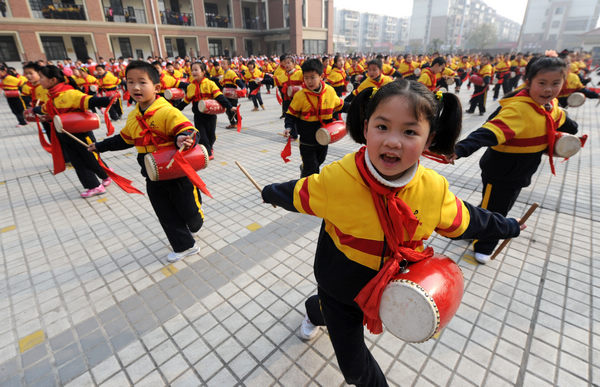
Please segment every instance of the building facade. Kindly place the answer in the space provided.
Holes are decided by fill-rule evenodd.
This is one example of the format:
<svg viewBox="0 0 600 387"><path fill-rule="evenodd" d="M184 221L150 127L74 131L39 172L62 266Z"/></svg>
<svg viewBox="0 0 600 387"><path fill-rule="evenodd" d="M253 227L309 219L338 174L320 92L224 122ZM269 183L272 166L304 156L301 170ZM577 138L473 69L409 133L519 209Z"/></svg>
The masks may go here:
<svg viewBox="0 0 600 387"><path fill-rule="evenodd" d="M162 57L187 56L273 54L306 52L313 53L332 52L333 46L333 4L333 0L61 0L7 0L7 16L0 18L0 61L15 62L41 59L55 60L67 57L75 59L120 57L146 58L151 55L158 55Z"/></svg>
<svg viewBox="0 0 600 387"><path fill-rule="evenodd" d="M536 52L549 49L559 50L566 49L580 49L583 44L582 34L595 28L600 10L600 0L529 0L519 41L520 50Z"/></svg>
<svg viewBox="0 0 600 387"><path fill-rule="evenodd" d="M397 52L404 49L407 41L408 27L408 19L376 14L343 9L336 9L334 21L334 51L347 53L354 52L379 52L384 53Z"/></svg>
<svg viewBox="0 0 600 387"><path fill-rule="evenodd" d="M496 11L481 0L414 0L412 14L410 21L410 29L408 41L410 48L414 51L427 50L432 48L451 51L467 47L467 41L470 34L478 27L485 24L494 25L496 32L496 37L499 42L516 42L520 29L520 24L509 19L498 15Z"/></svg>

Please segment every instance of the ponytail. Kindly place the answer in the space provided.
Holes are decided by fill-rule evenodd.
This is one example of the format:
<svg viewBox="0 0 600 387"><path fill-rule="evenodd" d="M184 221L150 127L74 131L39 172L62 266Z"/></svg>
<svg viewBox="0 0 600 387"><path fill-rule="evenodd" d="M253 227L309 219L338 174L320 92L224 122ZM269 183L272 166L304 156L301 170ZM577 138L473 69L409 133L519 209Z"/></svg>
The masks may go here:
<svg viewBox="0 0 600 387"><path fill-rule="evenodd" d="M348 132L354 141L360 144L366 144L366 140L364 134L364 130L365 120L367 120L366 111L369 104L369 101L373 95L374 88L370 87L363 90L353 99L348 110L346 121L346 127Z"/></svg>
<svg viewBox="0 0 600 387"><path fill-rule="evenodd" d="M457 96L451 93L443 93L441 99L438 103L438 111L431 127L431 131L434 135L429 150L435 153L449 155L454 153L454 147L461 131L462 125L462 107L460 101Z"/></svg>

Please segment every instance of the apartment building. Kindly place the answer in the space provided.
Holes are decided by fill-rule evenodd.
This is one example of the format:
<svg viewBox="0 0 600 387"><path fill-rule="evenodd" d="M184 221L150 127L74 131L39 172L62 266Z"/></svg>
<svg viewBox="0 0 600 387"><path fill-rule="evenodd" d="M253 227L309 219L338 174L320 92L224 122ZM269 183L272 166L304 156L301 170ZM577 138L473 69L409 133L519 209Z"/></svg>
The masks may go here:
<svg viewBox="0 0 600 387"><path fill-rule="evenodd" d="M280 54L284 52L332 52L333 45L333 6L333 0L62 0L5 0L7 4L7 17L0 17L0 61L17 62L42 58L55 60L67 57L74 59L124 57L145 58L150 55L159 55L163 57L210 55L225 55Z"/></svg>

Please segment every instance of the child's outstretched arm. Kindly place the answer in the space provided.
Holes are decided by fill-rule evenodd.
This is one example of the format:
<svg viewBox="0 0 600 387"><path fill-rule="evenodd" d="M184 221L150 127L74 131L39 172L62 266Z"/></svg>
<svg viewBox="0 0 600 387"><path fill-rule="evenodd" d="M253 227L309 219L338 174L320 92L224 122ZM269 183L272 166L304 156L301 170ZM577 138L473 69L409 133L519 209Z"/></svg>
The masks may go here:
<svg viewBox="0 0 600 387"><path fill-rule="evenodd" d="M328 201L327 186L330 184L335 184L335 172L330 172L331 165L328 165L319 173L297 180L293 180L283 183L270 184L264 187L262 191L262 197L264 202L276 205L284 208L289 211L298 212L323 218L327 216Z"/></svg>
<svg viewBox="0 0 600 387"><path fill-rule="evenodd" d="M467 229L459 236L452 239L504 239L513 238L519 236L521 228L517 219L511 218L507 218L498 213L493 212L479 207L476 207L466 202L463 202L469 213L470 218Z"/></svg>
<svg viewBox="0 0 600 387"><path fill-rule="evenodd" d="M90 144L87 149L91 152L97 152L101 153L107 151L115 151L127 149L132 147L135 145L132 143L130 144L126 142L120 134L105 139L103 141Z"/></svg>

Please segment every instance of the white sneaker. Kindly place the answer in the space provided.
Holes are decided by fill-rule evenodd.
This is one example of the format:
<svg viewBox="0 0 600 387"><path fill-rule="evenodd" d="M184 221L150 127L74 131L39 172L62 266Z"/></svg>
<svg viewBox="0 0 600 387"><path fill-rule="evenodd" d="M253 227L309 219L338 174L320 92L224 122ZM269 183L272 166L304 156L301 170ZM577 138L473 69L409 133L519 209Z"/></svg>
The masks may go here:
<svg viewBox="0 0 600 387"><path fill-rule="evenodd" d="M318 334L319 328L319 327L314 325L309 319L308 315L305 315L305 316L299 328L298 335L300 339L307 341L311 340Z"/></svg>
<svg viewBox="0 0 600 387"><path fill-rule="evenodd" d="M475 252L475 259L481 264L485 264L491 261L491 254L488 255L488 254L479 253Z"/></svg>
<svg viewBox="0 0 600 387"><path fill-rule="evenodd" d="M195 243L192 247L182 252L176 253L178 252L173 252L169 253L167 257L167 261L171 263L179 260L187 256L197 253L199 250L199 246Z"/></svg>

